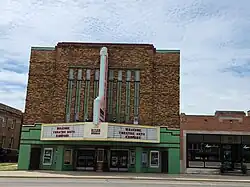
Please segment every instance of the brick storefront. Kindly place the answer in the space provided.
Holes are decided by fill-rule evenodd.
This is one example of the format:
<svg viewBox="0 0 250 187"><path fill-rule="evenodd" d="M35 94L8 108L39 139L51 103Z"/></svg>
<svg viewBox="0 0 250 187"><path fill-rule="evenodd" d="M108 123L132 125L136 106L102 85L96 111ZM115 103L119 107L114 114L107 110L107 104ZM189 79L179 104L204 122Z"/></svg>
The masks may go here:
<svg viewBox="0 0 250 187"><path fill-rule="evenodd" d="M90 86L88 107L89 117L91 120L94 97L94 85L95 70L99 68L100 64L99 59L100 48L104 46L108 47L108 52L109 70L114 70L113 107L113 111L116 110L116 99L117 91L118 71L122 71L121 105L120 114L124 116L125 105L126 71L131 69L131 88L130 115L129 120L125 123L133 123L134 115L134 78L136 69L140 71L139 112L139 124L161 126L167 126L173 128L179 128L179 101L180 59L180 53L178 50L174 51L157 51L153 45L145 44L123 44L81 43L68 43L63 42L57 44L56 48L32 48L31 53L29 75L25 111L23 124L28 125L36 123L58 123L65 122L65 118L68 78L69 69L74 69L75 80L78 69L82 69L83 71L80 101L79 121L84 121L84 98L86 70L90 70L91 74L90 79ZM76 95L75 93L76 85L74 81L73 86L71 105L71 121L74 121L74 111Z"/></svg>
<svg viewBox="0 0 250 187"><path fill-rule="evenodd" d="M249 127L250 121L250 112L246 113L243 111L216 111L214 115L187 115L183 113L180 116L180 124L181 122L180 129L181 129L180 136L181 140L180 141L180 145L181 149L180 149L182 173L187 173L193 170L187 167L187 151L189 150L187 137L189 134L196 135L205 135L210 138L206 140L198 142L196 143L201 143L205 144L210 141L215 144L219 144L215 139L219 136L221 136L221 144L228 144L232 145L237 144L248 145L250 140L250 125ZM232 140L227 140L225 143L224 137L233 138L231 137L237 137L241 139L240 141L241 143L230 142ZM196 172L202 172L199 168ZM220 162L219 158L216 162ZM220 147L221 151L222 149L221 145ZM220 155L220 159L222 158Z"/></svg>

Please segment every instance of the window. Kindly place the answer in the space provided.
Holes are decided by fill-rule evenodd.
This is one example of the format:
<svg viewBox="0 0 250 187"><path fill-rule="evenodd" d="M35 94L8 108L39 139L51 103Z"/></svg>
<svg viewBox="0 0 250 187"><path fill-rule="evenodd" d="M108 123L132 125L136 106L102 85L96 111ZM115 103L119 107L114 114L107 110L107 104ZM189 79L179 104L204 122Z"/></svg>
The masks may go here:
<svg viewBox="0 0 250 187"><path fill-rule="evenodd" d="M189 144L188 145L188 161L220 161L220 146L219 144L209 143L191 143Z"/></svg>
<svg viewBox="0 0 250 187"><path fill-rule="evenodd" d="M222 135L221 138L221 143L226 144L240 144L241 142L241 136L231 135Z"/></svg>
<svg viewBox="0 0 250 187"><path fill-rule="evenodd" d="M94 82L94 100L97 96L98 98L98 96L99 92L98 94L99 89L98 91L99 87L99 74L100 76L99 70L95 70L95 75L94 79L95 77Z"/></svg>
<svg viewBox="0 0 250 187"><path fill-rule="evenodd" d="M8 122L8 117L5 117L5 120L3 117L3 120L2 127L6 127Z"/></svg>
<svg viewBox="0 0 250 187"><path fill-rule="evenodd" d="M113 70L109 70L109 74L108 87L108 117L107 121L110 122L112 121L113 117L113 96L114 80L114 72Z"/></svg>
<svg viewBox="0 0 250 187"><path fill-rule="evenodd" d="M243 158L243 162L246 163L250 163L250 145L248 144L249 145L244 144L243 147L243 156L242 154Z"/></svg>
<svg viewBox="0 0 250 187"><path fill-rule="evenodd" d="M4 127L5 126L4 121L4 117L0 117L0 126Z"/></svg>
<svg viewBox="0 0 250 187"><path fill-rule="evenodd" d="M67 93L66 108L66 122L70 122L71 111L72 97L73 86L74 76L74 70L72 69L69 70L68 84Z"/></svg>
<svg viewBox="0 0 250 187"><path fill-rule="evenodd" d="M203 138L203 142L206 143L216 143L220 144L221 140L221 136L219 135L215 135L209 134L211 135L204 135Z"/></svg>
<svg viewBox="0 0 250 187"><path fill-rule="evenodd" d="M203 142L203 135L199 134L187 134L187 142L192 143L199 143Z"/></svg>
<svg viewBox="0 0 250 187"><path fill-rule="evenodd" d="M81 98L81 92L82 76L82 69L78 69L77 74L76 88L75 95L75 106L74 117L74 121L78 122L79 120L80 104L81 100L80 102Z"/></svg>
<svg viewBox="0 0 250 187"><path fill-rule="evenodd" d="M147 167L148 165L148 153L146 152L142 152L142 165L143 167Z"/></svg>
<svg viewBox="0 0 250 187"><path fill-rule="evenodd" d="M43 159L43 165L52 165L53 155L53 148L44 148Z"/></svg>
<svg viewBox="0 0 250 187"><path fill-rule="evenodd" d="M12 136L10 139L9 148L13 148L14 140L14 138Z"/></svg>
<svg viewBox="0 0 250 187"><path fill-rule="evenodd" d="M131 97L130 99L131 92L130 94L131 90L131 71L129 70L127 70L126 79L126 98L125 113L125 122L128 123L130 119L130 103Z"/></svg>
<svg viewBox="0 0 250 187"><path fill-rule="evenodd" d="M64 165L71 165L72 163L72 149L66 149L64 152Z"/></svg>
<svg viewBox="0 0 250 187"><path fill-rule="evenodd" d="M1 147L4 148L5 146L6 136L2 136L2 143Z"/></svg>
<svg viewBox="0 0 250 187"><path fill-rule="evenodd" d="M150 167L154 168L158 168L159 166L159 151L150 151Z"/></svg>
<svg viewBox="0 0 250 187"><path fill-rule="evenodd" d="M10 121L11 129L14 129L16 125L16 119L13 119Z"/></svg>
<svg viewBox="0 0 250 187"><path fill-rule="evenodd" d="M135 72L135 78L134 87L135 85L134 92L134 118L137 119L133 121L135 122L133 123L138 124L139 110L139 103L140 87L140 71L138 70L136 71Z"/></svg>
<svg viewBox="0 0 250 187"><path fill-rule="evenodd" d="M89 121L89 114L90 116L88 109L90 97L90 86L91 70L89 69L86 70L85 84L84 93L85 91L84 96L84 121Z"/></svg>
<svg viewBox="0 0 250 187"><path fill-rule="evenodd" d="M135 165L136 154L135 151L130 151L130 165L133 166Z"/></svg>
<svg viewBox="0 0 250 187"><path fill-rule="evenodd" d="M122 121L121 118L121 107L122 91L122 70L119 70L118 73L117 91L116 92L117 96L116 94L116 122L118 122L118 123Z"/></svg>

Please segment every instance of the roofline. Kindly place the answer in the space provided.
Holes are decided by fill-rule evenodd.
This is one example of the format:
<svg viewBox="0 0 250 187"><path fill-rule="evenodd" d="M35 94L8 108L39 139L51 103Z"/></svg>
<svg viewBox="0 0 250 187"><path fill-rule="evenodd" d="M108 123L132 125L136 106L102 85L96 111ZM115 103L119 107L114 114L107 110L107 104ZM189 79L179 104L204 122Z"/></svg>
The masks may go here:
<svg viewBox="0 0 250 187"><path fill-rule="evenodd" d="M0 109L6 110L6 111L20 115L24 114L23 113L22 111L18 109L11 106L7 105L3 103L0 103Z"/></svg>
<svg viewBox="0 0 250 187"><path fill-rule="evenodd" d="M175 49L171 50L161 49L156 49L156 52L159 53L180 53L180 50L177 49L173 50Z"/></svg>
<svg viewBox="0 0 250 187"><path fill-rule="evenodd" d="M66 46L70 45L75 46L87 45L91 46L95 46L99 47L101 45L106 45L110 46L115 45L126 46L130 47L131 46L143 46L147 47L154 48L154 45L153 44L139 43L124 43L126 42L122 43L108 42L102 42L104 43L98 42L85 42L87 43L83 42L59 42L58 41L57 46Z"/></svg>
<svg viewBox="0 0 250 187"><path fill-rule="evenodd" d="M55 50L55 47L31 47L31 50L39 50L50 51Z"/></svg>

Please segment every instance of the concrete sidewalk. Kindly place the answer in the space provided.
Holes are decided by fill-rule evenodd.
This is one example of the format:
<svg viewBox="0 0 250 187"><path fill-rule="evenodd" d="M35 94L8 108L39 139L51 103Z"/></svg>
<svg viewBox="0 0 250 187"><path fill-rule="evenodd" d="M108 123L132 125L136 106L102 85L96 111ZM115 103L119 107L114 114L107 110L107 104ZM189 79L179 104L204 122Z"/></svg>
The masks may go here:
<svg viewBox="0 0 250 187"><path fill-rule="evenodd" d="M68 172L46 171L0 171L0 178L66 178L73 179L71 178L78 179L112 179L139 180L156 180L179 181L186 181L209 182L241 182L250 183L250 176L234 176L222 175L224 176L218 175L191 175L193 174L177 175L159 174L143 173L139 174L135 173L114 173L108 172L110 173L100 172Z"/></svg>

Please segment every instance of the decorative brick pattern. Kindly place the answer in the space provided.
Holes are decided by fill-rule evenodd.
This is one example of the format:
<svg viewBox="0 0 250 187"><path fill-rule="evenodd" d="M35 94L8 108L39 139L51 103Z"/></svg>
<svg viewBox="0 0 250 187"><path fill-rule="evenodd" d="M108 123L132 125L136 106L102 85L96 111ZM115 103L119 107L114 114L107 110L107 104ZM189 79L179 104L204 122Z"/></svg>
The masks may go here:
<svg viewBox="0 0 250 187"><path fill-rule="evenodd" d="M58 123L65 122L65 109L68 80L68 74L69 68L74 68L76 73L78 68L83 69L83 79L85 79L85 69L91 69L91 76L89 110L92 114L94 95L94 88L93 84L94 78L94 70L98 68L100 59L99 53L102 46L107 46L109 55L109 68L114 70L114 78L117 83L118 70L123 70L122 99L122 109L124 112L125 96L125 78L126 70L132 70L131 77L131 94L130 123L133 123L134 107L134 70L140 70L140 96L139 119L139 124L148 125L167 126L173 128L179 128L179 105L180 55L179 51L163 52L158 53L152 45L146 44L108 44L76 43L58 43L54 50L47 50L36 48L31 50L30 68L26 102L26 108L24 118L24 125L33 124L37 122L44 123ZM83 120L84 92L84 88L81 89L81 107L80 120ZM115 82L113 96L116 100L116 90L117 86ZM115 104L117 103L113 101L113 111L116 112ZM71 110L71 116L74 117L73 108ZM71 107L74 107L74 97Z"/></svg>

